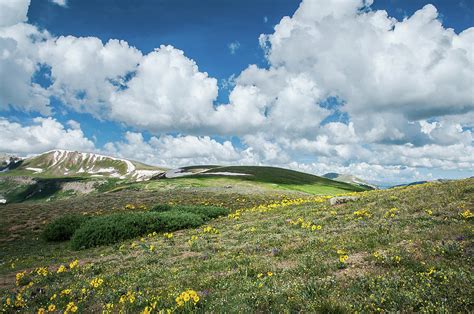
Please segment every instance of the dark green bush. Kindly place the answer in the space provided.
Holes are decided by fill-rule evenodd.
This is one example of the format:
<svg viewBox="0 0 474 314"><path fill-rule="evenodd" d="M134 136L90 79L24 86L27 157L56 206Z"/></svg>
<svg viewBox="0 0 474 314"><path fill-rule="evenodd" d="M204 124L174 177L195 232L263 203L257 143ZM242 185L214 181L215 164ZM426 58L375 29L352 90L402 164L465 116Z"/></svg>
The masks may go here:
<svg viewBox="0 0 474 314"><path fill-rule="evenodd" d="M82 215L76 214L69 214L56 219L48 224L47 224L44 230L42 235L45 240L50 241L62 241L69 240L77 229L87 220L87 217Z"/></svg>
<svg viewBox="0 0 474 314"><path fill-rule="evenodd" d="M173 207L173 210L185 212L188 212L196 214L200 216L205 220L209 220L221 216L229 214L229 210L225 208L213 206L206 206L184 205L181 205Z"/></svg>
<svg viewBox="0 0 474 314"><path fill-rule="evenodd" d="M87 248L102 245L110 244L133 238L139 236L152 232L161 232L172 231L192 227L196 227L204 223L203 218L199 215L187 212L173 211L168 211L164 212L146 212L124 213L117 213L105 216L92 218L82 225L74 234L71 240L71 244L73 249Z"/></svg>
<svg viewBox="0 0 474 314"><path fill-rule="evenodd" d="M173 211L188 212L196 214L200 216L205 220L210 220L208 219L216 218L223 215L227 215L229 212L229 210L225 208L214 206L192 205L176 205L174 206L166 204L157 204L151 208L151 211L158 212Z"/></svg>

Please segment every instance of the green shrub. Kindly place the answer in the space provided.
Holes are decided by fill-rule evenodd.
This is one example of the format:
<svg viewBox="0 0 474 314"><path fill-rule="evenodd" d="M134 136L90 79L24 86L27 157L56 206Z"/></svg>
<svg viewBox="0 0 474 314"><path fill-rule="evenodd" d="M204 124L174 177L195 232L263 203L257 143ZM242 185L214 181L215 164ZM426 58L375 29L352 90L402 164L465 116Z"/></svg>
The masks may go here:
<svg viewBox="0 0 474 314"><path fill-rule="evenodd" d="M199 215L194 213L182 211L172 210L171 211L163 212L156 214L159 218L161 224L160 226L160 230L152 230L155 231L173 231L181 229L197 227L204 223L204 219Z"/></svg>
<svg viewBox="0 0 474 314"><path fill-rule="evenodd" d="M47 224L44 230L42 235L45 240L50 241L62 241L69 240L77 229L88 219L86 216L75 214L68 214L57 219Z"/></svg>
<svg viewBox="0 0 474 314"><path fill-rule="evenodd" d="M229 214L229 210L225 208L214 206L192 205L177 205L173 206L165 204L157 204L151 208L151 211L158 212L174 211L187 212L193 213L198 215L202 217L206 221L210 219Z"/></svg>
<svg viewBox="0 0 474 314"><path fill-rule="evenodd" d="M96 217L89 220L76 230L71 240L71 244L73 249L87 248L102 245L110 244L133 238L139 236L152 232L161 232L172 231L192 227L196 227L204 223L203 218L199 215L187 212L173 211L162 212L146 212L124 213L117 213L105 216Z"/></svg>
<svg viewBox="0 0 474 314"><path fill-rule="evenodd" d="M181 205L173 207L173 210L185 212L188 212L196 214L202 217L205 221L221 216L229 214L229 210L225 208L213 206L202 206L188 205L190 206L184 205Z"/></svg>
<svg viewBox="0 0 474 314"><path fill-rule="evenodd" d="M162 212L171 210L173 207L171 205L167 204L156 204L149 210L156 212Z"/></svg>

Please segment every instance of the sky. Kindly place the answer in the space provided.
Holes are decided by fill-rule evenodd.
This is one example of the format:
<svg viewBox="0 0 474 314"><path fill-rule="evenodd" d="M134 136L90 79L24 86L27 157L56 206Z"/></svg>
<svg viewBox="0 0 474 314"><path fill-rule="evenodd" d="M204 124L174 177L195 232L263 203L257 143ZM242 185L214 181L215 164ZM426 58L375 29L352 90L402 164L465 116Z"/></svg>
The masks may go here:
<svg viewBox="0 0 474 314"><path fill-rule="evenodd" d="M440 178L462 178L474 175L474 0L273 0L133 1L107 0L0 0L0 151L26 156L54 149L66 149L101 153L140 161L154 165L172 167L196 164L219 164L272 165L319 174L328 172L351 173L372 182L397 183Z"/></svg>

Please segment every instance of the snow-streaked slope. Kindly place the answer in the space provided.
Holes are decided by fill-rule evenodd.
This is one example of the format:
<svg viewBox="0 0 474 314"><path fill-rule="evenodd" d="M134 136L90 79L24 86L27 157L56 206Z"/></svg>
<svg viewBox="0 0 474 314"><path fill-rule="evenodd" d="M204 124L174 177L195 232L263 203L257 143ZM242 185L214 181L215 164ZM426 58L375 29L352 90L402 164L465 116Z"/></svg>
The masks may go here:
<svg viewBox="0 0 474 314"><path fill-rule="evenodd" d="M147 180L163 172L164 169L145 165L137 162L133 162L128 160L99 154L64 150L53 150L24 160L20 167L14 170L17 172L30 172L33 174L39 174L47 176L80 176L103 177L126 179L137 181Z"/></svg>
<svg viewBox="0 0 474 314"><path fill-rule="evenodd" d="M350 174L329 173L327 173L322 176L323 177L337 181L342 182L353 184L361 186L365 186L374 189L378 189L378 187Z"/></svg>

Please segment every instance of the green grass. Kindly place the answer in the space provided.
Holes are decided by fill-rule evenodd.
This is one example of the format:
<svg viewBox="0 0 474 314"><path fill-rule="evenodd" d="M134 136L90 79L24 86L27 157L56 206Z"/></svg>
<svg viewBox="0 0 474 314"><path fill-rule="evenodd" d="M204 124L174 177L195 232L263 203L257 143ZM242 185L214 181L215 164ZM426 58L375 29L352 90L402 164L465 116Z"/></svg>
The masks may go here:
<svg viewBox="0 0 474 314"><path fill-rule="evenodd" d="M273 167L251 166L230 166L226 167L220 167L209 170L205 172L208 176L215 172L227 172L249 174L246 176L239 176L238 179L259 182L277 184L282 184L290 186L301 185L319 185L330 186L341 190L352 191L363 191L364 189L347 183L334 181L329 179L310 174L287 169ZM200 176L199 174L194 176Z"/></svg>
<svg viewBox="0 0 474 314"><path fill-rule="evenodd" d="M15 286L15 274L26 269L26 277L34 283L23 290L23 298L31 312L53 303L62 311L69 302L74 302L82 312L100 311L111 303L114 311L139 312L155 303L158 309L181 311L174 299L187 289L195 290L201 299L195 304L187 302L185 311L208 312L395 312L473 312L474 305L473 249L474 245L473 220L468 213L474 209L474 179L457 181L359 193L356 201L333 207L319 200L297 199L289 206L271 205L255 209L256 200L245 194L232 199L235 208L247 208L232 216L214 219L204 226L175 232L171 240L160 234L137 238L112 245L75 252L63 244L47 244L33 241L35 249L26 250L24 241L19 241L17 249L0 267L4 287L0 293L5 311L13 313L14 308L5 306L7 296L13 298L21 288ZM173 202L195 196L195 202L218 202L210 194L175 192ZM57 274L57 268L79 258L79 267ZM49 267L48 276L38 275L34 269L40 266ZM103 283L96 287L91 286L92 279L102 279ZM63 289L71 289L71 294L59 297ZM268 194L265 199L271 204L275 203ZM226 194L218 201L224 203ZM58 298L49 301L55 293Z"/></svg>

